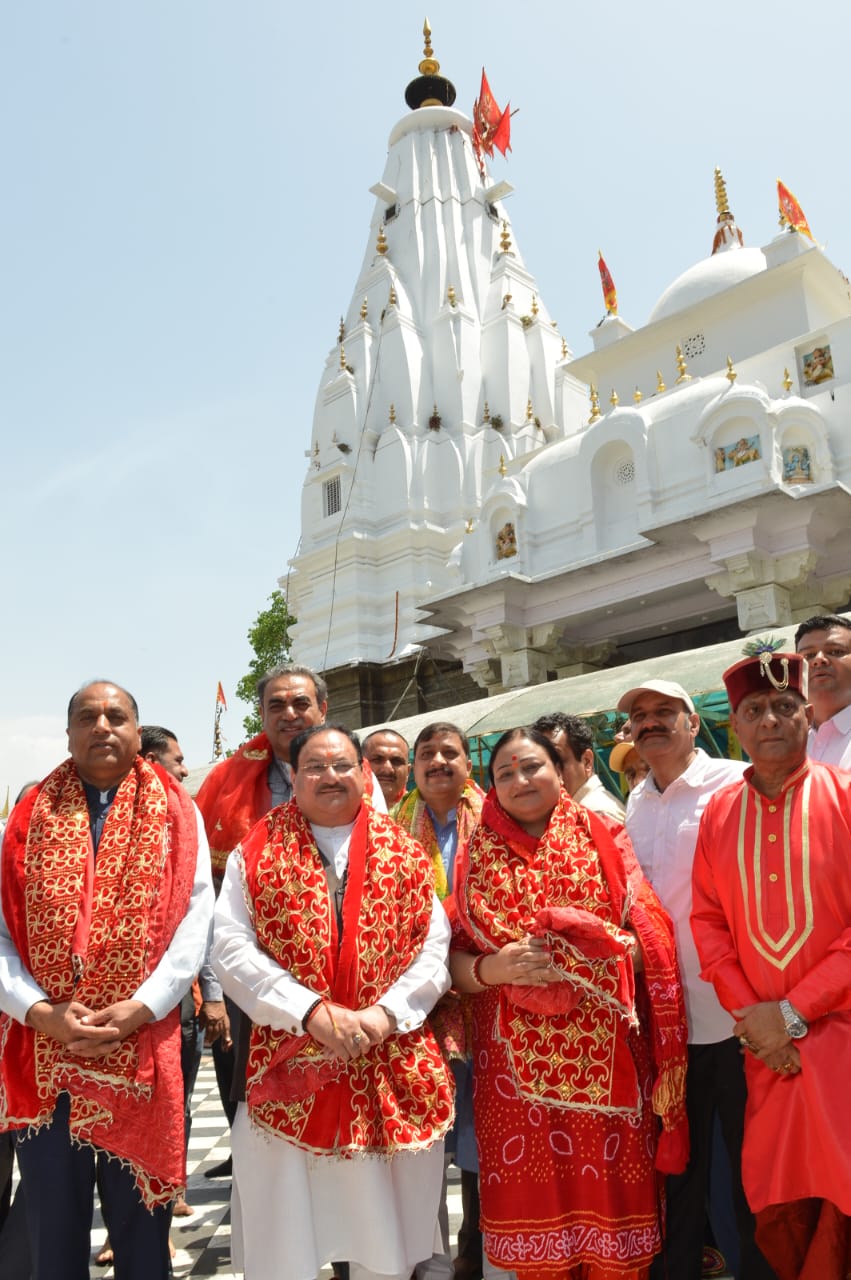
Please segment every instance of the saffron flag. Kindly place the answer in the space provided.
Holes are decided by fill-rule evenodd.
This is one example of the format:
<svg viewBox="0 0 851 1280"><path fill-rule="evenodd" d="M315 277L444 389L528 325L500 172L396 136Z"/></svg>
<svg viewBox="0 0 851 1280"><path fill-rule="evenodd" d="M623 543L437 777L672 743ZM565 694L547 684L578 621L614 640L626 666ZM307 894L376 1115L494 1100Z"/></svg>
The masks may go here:
<svg viewBox="0 0 851 1280"><path fill-rule="evenodd" d="M218 681L216 697L216 704L217 708L221 707L227 710L227 704L223 689L221 682Z"/></svg>
<svg viewBox="0 0 851 1280"><path fill-rule="evenodd" d="M492 158L495 146L504 156L510 148L510 105L501 111L492 93L483 67L480 94L473 107L473 146L481 166L481 151Z"/></svg>
<svg viewBox="0 0 851 1280"><path fill-rule="evenodd" d="M795 197L779 179L777 184L779 207L781 220L800 233L804 234L812 240L813 237L806 218L800 205Z"/></svg>
<svg viewBox="0 0 851 1280"><path fill-rule="evenodd" d="M617 293L613 279L601 252L598 249L598 267L600 275L605 305L607 314L616 315L618 310Z"/></svg>

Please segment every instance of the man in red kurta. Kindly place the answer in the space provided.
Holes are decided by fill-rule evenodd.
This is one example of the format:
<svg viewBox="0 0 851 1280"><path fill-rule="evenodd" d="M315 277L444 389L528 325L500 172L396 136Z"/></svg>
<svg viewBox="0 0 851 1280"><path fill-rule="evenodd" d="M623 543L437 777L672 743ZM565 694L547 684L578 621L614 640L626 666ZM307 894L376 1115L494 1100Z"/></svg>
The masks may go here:
<svg viewBox="0 0 851 1280"><path fill-rule="evenodd" d="M847 1080L851 1059L851 774L806 758L807 736L813 713L806 699L806 666L798 655L765 652L735 665L723 674L731 705L731 723L753 763L742 780L717 792L703 813L695 859L692 925L705 979L712 982L722 1003L738 1020L735 1030L746 1052L748 1095L743 1153L743 1182L757 1221L757 1241L781 1280L844 1280L851 1266L851 1093Z"/></svg>

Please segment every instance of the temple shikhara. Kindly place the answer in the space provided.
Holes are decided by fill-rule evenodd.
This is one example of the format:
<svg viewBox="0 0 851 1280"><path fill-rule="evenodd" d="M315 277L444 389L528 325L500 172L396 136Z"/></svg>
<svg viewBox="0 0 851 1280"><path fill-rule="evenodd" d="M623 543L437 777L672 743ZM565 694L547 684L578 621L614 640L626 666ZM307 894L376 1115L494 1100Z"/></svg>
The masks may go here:
<svg viewBox="0 0 851 1280"><path fill-rule="evenodd" d="M300 551L281 580L296 622L292 657L326 673L336 714L366 724L790 624L817 611L845 608L851 594L851 433L846 408L851 362L851 285L811 236L802 209L779 182L780 226L762 247L750 246L736 223L721 171L707 175L706 256L666 287L645 323L634 328L619 312L615 283L600 256L605 317L591 332L591 351L576 357L552 319L545 284L529 273L505 203L512 186L489 176L487 154L507 140L509 116L481 95L472 117L455 107L455 87L442 73L426 26L424 56L404 95L409 109L392 129L362 263L319 384L303 489Z"/></svg>

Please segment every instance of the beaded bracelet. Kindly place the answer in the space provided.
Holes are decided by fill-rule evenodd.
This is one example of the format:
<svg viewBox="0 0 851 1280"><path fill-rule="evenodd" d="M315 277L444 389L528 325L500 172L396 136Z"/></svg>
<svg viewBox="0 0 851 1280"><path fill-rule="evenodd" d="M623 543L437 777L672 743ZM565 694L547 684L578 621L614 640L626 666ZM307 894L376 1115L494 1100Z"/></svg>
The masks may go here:
<svg viewBox="0 0 851 1280"><path fill-rule="evenodd" d="M474 959L471 970L471 975L474 981L480 989L483 990L494 984L489 984L481 977L480 972L482 963L487 956L481 953Z"/></svg>
<svg viewBox="0 0 851 1280"><path fill-rule="evenodd" d="M308 1028L308 1023L310 1019L316 1011L324 1002L322 998L317 998L309 1007L302 1020L302 1029L306 1032Z"/></svg>

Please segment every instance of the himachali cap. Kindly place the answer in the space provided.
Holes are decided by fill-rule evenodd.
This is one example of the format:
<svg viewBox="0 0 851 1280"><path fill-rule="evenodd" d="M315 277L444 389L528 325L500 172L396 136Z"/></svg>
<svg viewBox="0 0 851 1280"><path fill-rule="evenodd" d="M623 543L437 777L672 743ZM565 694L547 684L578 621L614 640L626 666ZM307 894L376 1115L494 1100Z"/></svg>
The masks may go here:
<svg viewBox="0 0 851 1280"><path fill-rule="evenodd" d="M633 741L629 740L625 740L615 744L610 754L608 763L610 768L614 771L623 774L625 762L630 753L636 749Z"/></svg>
<svg viewBox="0 0 851 1280"><path fill-rule="evenodd" d="M799 694L806 700L808 692L807 683L807 662L800 654L776 652L766 649L735 664L722 674L731 708L734 712L742 699L748 694L790 690Z"/></svg>
<svg viewBox="0 0 851 1280"><path fill-rule="evenodd" d="M689 713L694 713L695 709L692 699L682 686L675 682L651 679L642 684L627 691L618 701L617 710L629 715L633 701L640 693L651 692L682 701Z"/></svg>

